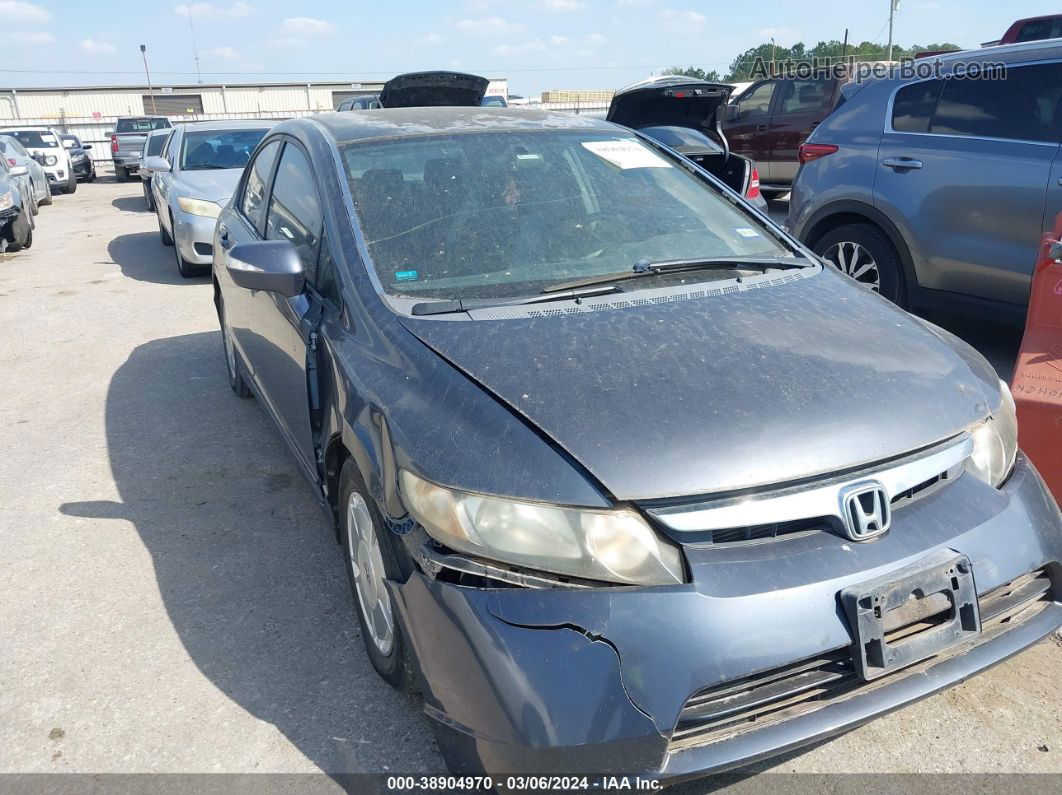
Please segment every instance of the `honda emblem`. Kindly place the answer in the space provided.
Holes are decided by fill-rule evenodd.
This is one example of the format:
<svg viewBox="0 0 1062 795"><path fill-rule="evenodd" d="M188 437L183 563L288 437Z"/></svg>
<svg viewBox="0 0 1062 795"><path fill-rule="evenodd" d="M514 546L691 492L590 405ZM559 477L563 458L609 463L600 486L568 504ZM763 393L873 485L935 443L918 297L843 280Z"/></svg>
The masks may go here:
<svg viewBox="0 0 1062 795"><path fill-rule="evenodd" d="M842 502L844 529L846 536L854 541L867 541L883 534L888 530L891 522L890 500L884 488L877 482L858 484L851 487L842 494Z"/></svg>

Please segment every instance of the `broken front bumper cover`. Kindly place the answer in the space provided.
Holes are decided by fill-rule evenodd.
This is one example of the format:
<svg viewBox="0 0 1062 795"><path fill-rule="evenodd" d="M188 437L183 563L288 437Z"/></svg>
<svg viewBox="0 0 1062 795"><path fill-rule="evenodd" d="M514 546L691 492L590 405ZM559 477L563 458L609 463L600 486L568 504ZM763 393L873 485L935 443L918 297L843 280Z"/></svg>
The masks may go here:
<svg viewBox="0 0 1062 795"><path fill-rule="evenodd" d="M425 706L448 764L454 773L618 773L680 779L727 770L835 735L960 682L1035 643L1061 625L1062 523L1036 472L1021 458L1007 486L985 499L981 485L965 478L897 514L891 532L870 545L810 537L788 542L790 555L780 557L778 548L687 551L694 582L675 587L530 590L521 588L480 589L459 586L414 573L406 583L389 585L420 669ZM823 698L804 711L765 723L751 722L731 732L678 741L676 728L692 696L714 686L843 650L852 640L837 599L842 590L949 548L972 560L978 593L985 595L1042 568L1050 589L1031 610L932 660L855 687L838 698Z"/></svg>

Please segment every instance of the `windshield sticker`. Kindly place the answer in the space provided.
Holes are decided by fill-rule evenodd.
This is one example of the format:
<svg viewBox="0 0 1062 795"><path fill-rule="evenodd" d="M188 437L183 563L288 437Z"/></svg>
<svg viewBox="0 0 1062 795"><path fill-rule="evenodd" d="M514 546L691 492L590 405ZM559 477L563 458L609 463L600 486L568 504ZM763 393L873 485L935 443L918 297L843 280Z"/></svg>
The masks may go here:
<svg viewBox="0 0 1062 795"><path fill-rule="evenodd" d="M752 238L760 236L758 232L751 228L743 227L741 228L735 228L735 232L741 236L747 238Z"/></svg>
<svg viewBox="0 0 1062 795"><path fill-rule="evenodd" d="M582 146L591 152L621 169L648 168L672 168L671 164L648 148L633 140L625 141L604 141L582 142Z"/></svg>
<svg viewBox="0 0 1062 795"><path fill-rule="evenodd" d="M414 270L409 270L405 271L397 271L395 274L395 279L397 282L410 281L414 281L418 279L418 271Z"/></svg>

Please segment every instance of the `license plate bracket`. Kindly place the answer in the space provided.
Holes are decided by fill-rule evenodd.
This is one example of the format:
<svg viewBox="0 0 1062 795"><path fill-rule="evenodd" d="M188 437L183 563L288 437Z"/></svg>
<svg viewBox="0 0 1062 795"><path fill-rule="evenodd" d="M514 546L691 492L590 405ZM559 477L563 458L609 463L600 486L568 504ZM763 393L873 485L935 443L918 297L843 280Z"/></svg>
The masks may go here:
<svg viewBox="0 0 1062 795"><path fill-rule="evenodd" d="M902 569L864 583L843 589L839 595L853 634L853 661L858 674L865 680L871 680L936 655L948 648L975 637L982 631L972 567L968 558L951 550L944 550Z"/></svg>

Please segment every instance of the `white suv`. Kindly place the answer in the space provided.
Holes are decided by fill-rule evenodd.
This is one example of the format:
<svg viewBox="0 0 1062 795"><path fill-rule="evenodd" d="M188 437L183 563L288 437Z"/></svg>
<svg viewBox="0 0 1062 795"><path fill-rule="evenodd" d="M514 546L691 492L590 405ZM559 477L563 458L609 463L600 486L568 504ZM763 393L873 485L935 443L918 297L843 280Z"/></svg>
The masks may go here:
<svg viewBox="0 0 1062 795"><path fill-rule="evenodd" d="M69 153L64 147L57 133L48 127L39 126L18 128L7 128L0 130L2 134L8 135L18 140L34 159L38 161L45 170L49 185L52 189L65 193L74 193L77 186L76 177L73 171Z"/></svg>

